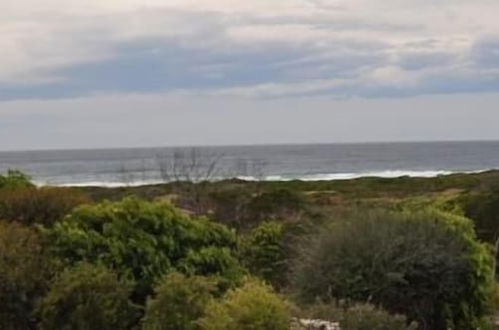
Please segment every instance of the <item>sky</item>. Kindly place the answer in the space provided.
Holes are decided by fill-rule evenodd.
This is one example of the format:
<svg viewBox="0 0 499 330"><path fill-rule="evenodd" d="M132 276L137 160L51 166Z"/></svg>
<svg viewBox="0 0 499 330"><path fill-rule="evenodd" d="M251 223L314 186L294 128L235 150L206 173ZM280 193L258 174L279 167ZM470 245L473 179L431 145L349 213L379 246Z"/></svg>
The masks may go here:
<svg viewBox="0 0 499 330"><path fill-rule="evenodd" d="M122 0L1 0L0 8L0 150L197 145L452 140L499 140L499 112L495 109L499 103L499 0Z"/></svg>

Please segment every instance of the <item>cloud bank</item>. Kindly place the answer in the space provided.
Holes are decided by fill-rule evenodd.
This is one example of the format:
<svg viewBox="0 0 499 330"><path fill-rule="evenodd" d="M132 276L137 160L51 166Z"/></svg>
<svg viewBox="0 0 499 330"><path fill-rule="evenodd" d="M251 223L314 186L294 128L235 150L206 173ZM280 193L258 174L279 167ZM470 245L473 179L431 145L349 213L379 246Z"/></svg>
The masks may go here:
<svg viewBox="0 0 499 330"><path fill-rule="evenodd" d="M435 94L499 92L499 22L495 17L499 9L499 3L494 0L465 1L461 0L386 0L382 1L362 0L218 0L86 0L47 0L42 3L25 0L0 3L0 101L34 99L59 99L116 94L148 94L152 93L215 96L240 96L254 98L279 98L313 96L336 98L385 98Z"/></svg>

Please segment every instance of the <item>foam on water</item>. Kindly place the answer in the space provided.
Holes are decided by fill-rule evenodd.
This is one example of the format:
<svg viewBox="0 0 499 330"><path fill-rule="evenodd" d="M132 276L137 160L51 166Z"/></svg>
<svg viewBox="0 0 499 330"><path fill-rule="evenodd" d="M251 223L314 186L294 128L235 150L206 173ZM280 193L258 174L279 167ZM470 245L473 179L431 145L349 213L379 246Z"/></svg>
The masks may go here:
<svg viewBox="0 0 499 330"><path fill-rule="evenodd" d="M300 176L284 175L270 175L261 179L251 176L238 176L237 179L248 181L291 181L295 180L306 181L321 181L344 180L356 179L366 177L390 178L409 177L429 178L460 173L479 173L489 171L488 170L466 171L448 171L444 170L428 171L417 171L395 170L374 172L356 173L331 173L304 175ZM139 186L160 184L164 181L155 179L156 180L140 180L131 182L109 181L96 181L75 183L52 184L45 182L34 182L39 186L44 186L49 185L65 187L106 187L110 188L123 187L135 187ZM222 177L212 181L222 180Z"/></svg>

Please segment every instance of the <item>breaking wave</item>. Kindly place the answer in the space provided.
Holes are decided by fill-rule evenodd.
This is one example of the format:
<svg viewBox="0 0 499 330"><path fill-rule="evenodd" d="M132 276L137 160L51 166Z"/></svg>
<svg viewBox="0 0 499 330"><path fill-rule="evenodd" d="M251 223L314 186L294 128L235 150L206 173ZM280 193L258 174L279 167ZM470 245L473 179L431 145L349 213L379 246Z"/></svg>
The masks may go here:
<svg viewBox="0 0 499 330"><path fill-rule="evenodd" d="M488 170L465 171L433 170L388 170L384 171L376 171L356 173L320 173L316 174L286 175L269 175L264 177L242 176L238 176L237 179L249 181L290 181L294 180L309 181L319 181L342 180L356 179L366 177L390 178L407 177L412 177L429 178L446 175L461 173L478 173L487 171ZM95 181L75 182L59 183L55 184L46 182L37 182L38 186L49 185L62 186L85 187L95 186L96 187L124 187L128 186L133 187L147 185L161 184L163 181L155 179L149 180L140 180L129 182L125 182L113 180L107 181ZM225 178L217 178L220 180Z"/></svg>

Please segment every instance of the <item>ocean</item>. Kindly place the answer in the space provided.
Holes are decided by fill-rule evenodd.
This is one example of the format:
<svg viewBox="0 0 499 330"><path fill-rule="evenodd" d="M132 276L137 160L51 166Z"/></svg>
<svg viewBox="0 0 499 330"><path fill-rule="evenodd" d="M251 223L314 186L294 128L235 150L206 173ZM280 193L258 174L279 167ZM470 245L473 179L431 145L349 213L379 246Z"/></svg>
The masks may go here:
<svg viewBox="0 0 499 330"><path fill-rule="evenodd" d="M499 168L499 141L479 142L468 142L381 143L345 144L273 145L209 147L187 148L145 148L77 150L17 151L0 152L0 172L10 169L19 169L29 174L38 185L117 186L151 184L174 179L188 177L197 180L207 179L212 180L236 177L249 180L327 180L348 179L368 176L387 177L409 176L418 177L430 177L460 172L476 172Z"/></svg>

